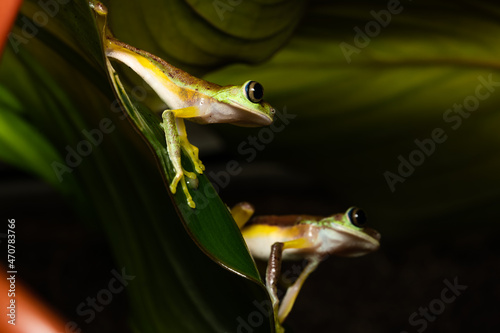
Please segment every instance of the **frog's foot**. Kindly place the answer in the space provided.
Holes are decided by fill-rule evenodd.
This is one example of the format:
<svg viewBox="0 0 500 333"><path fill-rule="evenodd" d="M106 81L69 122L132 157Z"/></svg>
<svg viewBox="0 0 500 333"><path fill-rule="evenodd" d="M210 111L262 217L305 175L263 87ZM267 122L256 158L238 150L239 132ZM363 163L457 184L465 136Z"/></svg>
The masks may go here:
<svg viewBox="0 0 500 333"><path fill-rule="evenodd" d="M187 153L191 160L193 164L196 171L200 174L202 174L205 169L205 168L202 162L199 158L199 149L195 146L190 143L187 139L187 136L182 136L181 134L180 138L180 142L182 147L186 153Z"/></svg>
<svg viewBox="0 0 500 333"><path fill-rule="evenodd" d="M89 2L89 6L98 14L102 16L107 16L108 12L106 6L99 1L96 1L94 0Z"/></svg>
<svg viewBox="0 0 500 333"><path fill-rule="evenodd" d="M181 167L181 172L177 171L175 176L173 180L170 184L169 186L170 190L173 194L175 194L177 189L178 183L180 182L188 204L191 208L195 208L196 206L188 189L185 177L187 177L191 179L197 179L197 177L194 173L187 171L182 168Z"/></svg>

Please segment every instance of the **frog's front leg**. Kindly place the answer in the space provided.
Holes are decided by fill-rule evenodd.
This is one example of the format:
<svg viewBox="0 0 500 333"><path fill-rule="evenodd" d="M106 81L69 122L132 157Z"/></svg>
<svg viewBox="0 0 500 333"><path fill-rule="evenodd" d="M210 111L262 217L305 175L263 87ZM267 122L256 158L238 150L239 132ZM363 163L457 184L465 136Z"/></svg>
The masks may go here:
<svg viewBox="0 0 500 333"><path fill-rule="evenodd" d="M199 158L199 149L188 141L186 129L185 127L184 120L178 117L176 117L177 130L179 135L180 140L180 144L184 149L192 161L194 165L196 171L201 175L205 169L204 165Z"/></svg>
<svg viewBox="0 0 500 333"><path fill-rule="evenodd" d="M162 115L163 122L160 124L164 130L167 144L167 151L174 168L176 174L170 185L171 192L175 194L179 182L180 182L190 207L195 208L195 204L188 190L184 176L195 180L197 177L195 173L184 170L181 163L181 147L184 148L194 163L196 172L203 173L204 167L198 157L198 148L191 145L187 139L187 136L183 120L177 117L186 117L193 116L194 112L196 112L196 108L192 107L187 107L189 108L174 110L165 110Z"/></svg>
<svg viewBox="0 0 500 333"><path fill-rule="evenodd" d="M312 257L308 262L306 266L292 286L288 288L279 308L278 318L281 323L285 320L291 310L298 295L304 283L307 278L318 266L321 261L321 259L317 257Z"/></svg>
<svg viewBox="0 0 500 333"><path fill-rule="evenodd" d="M320 257L312 257L293 285L288 288L285 295L280 305L277 293L277 283L281 269L282 254L285 249L301 249L310 247L312 244L305 238L299 238L297 239L285 242L277 242L272 245L271 252L266 272L266 287L271 297L276 319L280 324L283 323L291 310L298 294L309 274L313 272L321 261Z"/></svg>

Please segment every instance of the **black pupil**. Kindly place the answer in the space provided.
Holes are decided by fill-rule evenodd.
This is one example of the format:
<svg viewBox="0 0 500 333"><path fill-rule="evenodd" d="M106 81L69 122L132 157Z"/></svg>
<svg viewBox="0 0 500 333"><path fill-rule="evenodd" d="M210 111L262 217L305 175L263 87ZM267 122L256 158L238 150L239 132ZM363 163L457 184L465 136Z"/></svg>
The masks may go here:
<svg viewBox="0 0 500 333"><path fill-rule="evenodd" d="M367 220L367 217L365 213L362 209L356 208L351 211L350 218L353 224L358 227L362 227L366 224Z"/></svg>
<svg viewBox="0 0 500 333"><path fill-rule="evenodd" d="M253 81L249 83L248 88L248 96L250 100L251 101L255 103L256 103L262 100L263 96L263 88L261 84L257 82Z"/></svg>
<svg viewBox="0 0 500 333"><path fill-rule="evenodd" d="M254 99L261 100L263 97L263 88L261 84L257 83L255 83L252 88L253 92Z"/></svg>

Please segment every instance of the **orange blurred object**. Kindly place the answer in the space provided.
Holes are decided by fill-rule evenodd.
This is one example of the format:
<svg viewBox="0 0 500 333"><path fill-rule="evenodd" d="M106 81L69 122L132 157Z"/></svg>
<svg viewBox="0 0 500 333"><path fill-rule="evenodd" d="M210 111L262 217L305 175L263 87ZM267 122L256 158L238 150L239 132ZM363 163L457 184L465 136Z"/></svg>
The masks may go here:
<svg viewBox="0 0 500 333"><path fill-rule="evenodd" d="M8 269L0 265L0 332L5 333L66 333L65 322L52 312L49 307L39 300L32 294L20 283L18 274L7 274Z"/></svg>
<svg viewBox="0 0 500 333"><path fill-rule="evenodd" d="M22 0L1 0L0 11L0 55L2 54L4 45L5 45L7 38L18 11L21 4Z"/></svg>
<svg viewBox="0 0 500 333"><path fill-rule="evenodd" d="M58 333L79 332L73 330L74 326L68 325L60 318L45 304L32 294L28 290L19 280L19 274L9 274L6 267L0 265L0 333ZM0 0L0 57L2 53L10 31L22 2L22 0Z"/></svg>

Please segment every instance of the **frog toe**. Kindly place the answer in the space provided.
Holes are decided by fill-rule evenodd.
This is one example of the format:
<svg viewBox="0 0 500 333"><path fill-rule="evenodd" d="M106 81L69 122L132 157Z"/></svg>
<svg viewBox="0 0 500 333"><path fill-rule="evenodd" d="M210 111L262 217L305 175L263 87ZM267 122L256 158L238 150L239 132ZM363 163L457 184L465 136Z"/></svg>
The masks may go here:
<svg viewBox="0 0 500 333"><path fill-rule="evenodd" d="M170 184L169 189L170 187L170 191L174 194L176 193L177 186L180 180L182 179L183 175L182 173L177 173L176 175Z"/></svg>

